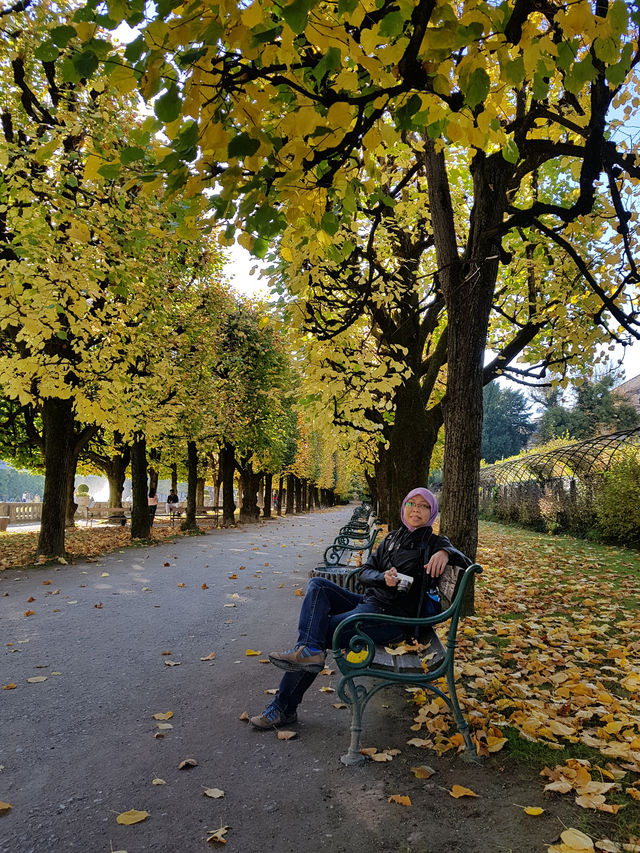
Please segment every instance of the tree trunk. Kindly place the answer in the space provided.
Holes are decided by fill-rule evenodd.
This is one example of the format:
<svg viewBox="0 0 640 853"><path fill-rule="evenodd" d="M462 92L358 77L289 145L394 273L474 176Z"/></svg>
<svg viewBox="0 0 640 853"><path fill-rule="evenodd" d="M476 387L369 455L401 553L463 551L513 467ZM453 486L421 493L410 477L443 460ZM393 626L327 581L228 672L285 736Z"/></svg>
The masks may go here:
<svg viewBox="0 0 640 853"><path fill-rule="evenodd" d="M247 460L241 468L243 484L243 497L239 517L240 523L256 523L260 515L260 511L257 504L257 494L261 475L254 471L251 461Z"/></svg>
<svg viewBox="0 0 640 853"><path fill-rule="evenodd" d="M196 498L198 474L198 455L196 441L188 441L187 446L187 466L188 478L187 501L185 519L181 525L181 529L185 531L189 530L194 531L198 530L196 518Z"/></svg>
<svg viewBox="0 0 640 853"><path fill-rule="evenodd" d="M177 494L178 484L177 467L177 463L172 463L171 468L171 487Z"/></svg>
<svg viewBox="0 0 640 853"><path fill-rule="evenodd" d="M42 407L42 416L44 440L44 454L45 474L41 524L37 549L37 556L57 557L65 555L65 522L69 484L69 471L73 463L74 427L74 419L72 401L46 398Z"/></svg>
<svg viewBox="0 0 640 853"><path fill-rule="evenodd" d="M109 507L122 507L122 498L126 477L126 471L130 461L131 451L129 446L122 446L122 452L116 452L111 459L111 464L108 471L106 472L109 484Z"/></svg>
<svg viewBox="0 0 640 853"><path fill-rule="evenodd" d="M308 481L305 479L301 479L301 492L300 507L299 511L303 512L307 512L308 506L307 491L308 493Z"/></svg>
<svg viewBox="0 0 640 853"><path fill-rule="evenodd" d="M278 495L277 515L282 516L284 513L283 502L285 490L284 487L284 477L281 473L279 476Z"/></svg>
<svg viewBox="0 0 640 853"><path fill-rule="evenodd" d="M131 526L131 539L137 539L150 538L150 525L148 501L146 442L143 434L139 433L134 436L131 453L132 495Z"/></svg>
<svg viewBox="0 0 640 853"><path fill-rule="evenodd" d="M77 465L77 455L72 448L72 453L67 474L67 493L66 510L65 527L72 530L75 526L75 514L78 508L78 504L74 501L74 488Z"/></svg>
<svg viewBox="0 0 640 853"><path fill-rule="evenodd" d="M196 483L196 507L204 507L205 493L205 478L201 477L198 477Z"/></svg>
<svg viewBox="0 0 640 853"><path fill-rule="evenodd" d="M297 476L294 480L295 488L295 512L299 513L303 512L302 503L302 484L301 480Z"/></svg>
<svg viewBox="0 0 640 853"><path fill-rule="evenodd" d="M223 511L222 526L230 526L235 524L235 506L233 489L235 469L235 449L233 445L225 442L220 451L219 460L223 491Z"/></svg>
<svg viewBox="0 0 640 853"><path fill-rule="evenodd" d="M264 494L263 517L266 518L271 518L272 513L271 509L272 503L273 476L270 472L264 475Z"/></svg>
<svg viewBox="0 0 640 853"><path fill-rule="evenodd" d="M287 475L286 514L291 516L294 512L295 488L295 477L292 473Z"/></svg>

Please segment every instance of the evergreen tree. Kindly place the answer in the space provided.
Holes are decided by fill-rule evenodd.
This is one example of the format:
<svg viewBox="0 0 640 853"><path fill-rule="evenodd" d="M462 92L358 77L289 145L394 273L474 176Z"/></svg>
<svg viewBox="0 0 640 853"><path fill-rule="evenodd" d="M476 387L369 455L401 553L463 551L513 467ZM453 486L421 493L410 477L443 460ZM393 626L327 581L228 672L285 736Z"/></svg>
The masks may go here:
<svg viewBox="0 0 640 853"><path fill-rule="evenodd" d="M484 415L482 437L482 458L488 463L517 454L525 445L534 428L530 418L529 404L523 392L501 388L497 383L493 382L484 387L483 397Z"/></svg>

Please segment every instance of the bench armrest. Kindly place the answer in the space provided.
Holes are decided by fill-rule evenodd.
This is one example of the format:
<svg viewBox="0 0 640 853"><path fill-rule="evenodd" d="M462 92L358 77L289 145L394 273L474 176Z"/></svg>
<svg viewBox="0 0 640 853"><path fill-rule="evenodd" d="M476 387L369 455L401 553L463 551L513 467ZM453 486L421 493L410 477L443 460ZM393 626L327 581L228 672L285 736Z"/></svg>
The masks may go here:
<svg viewBox="0 0 640 853"><path fill-rule="evenodd" d="M371 663L375 654L375 644L364 628L362 623L369 622L392 623L409 627L431 627L444 622L450 621L447 646L455 645L455 637L464 593L471 577L482 572L481 566L475 563L465 569L459 569L460 578L454 598L449 607L438 614L426 617L400 617L392 614L374 613L355 614L347 617L336 627L332 640L332 651L341 671L363 669ZM356 627L356 632L349 642L349 650L356 652L368 651L367 658L360 663L347 662L339 639L341 631L346 627L354 623ZM356 569L347 576L345 587L350 577L360 570Z"/></svg>

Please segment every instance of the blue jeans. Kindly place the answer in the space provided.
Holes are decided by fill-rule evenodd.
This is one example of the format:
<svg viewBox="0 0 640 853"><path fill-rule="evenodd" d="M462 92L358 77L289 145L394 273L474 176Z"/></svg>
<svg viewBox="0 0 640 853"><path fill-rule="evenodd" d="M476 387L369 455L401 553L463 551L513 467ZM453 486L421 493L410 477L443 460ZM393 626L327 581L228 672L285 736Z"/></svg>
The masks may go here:
<svg viewBox="0 0 640 853"><path fill-rule="evenodd" d="M325 650L331 646L334 630L345 617L355 614L377 613L382 611L376 604L364 601L363 596L349 591L324 578L313 578L309 583L301 609L298 626L298 645L308 645ZM297 672L286 672L280 683L278 694L271 704L287 717L294 713L304 694L316 678L317 673ZM370 624L364 623L366 630L376 643L387 643L401 639L405 632L398 626L391 623ZM351 625L341 632L340 645L344 647L356 632L355 625Z"/></svg>

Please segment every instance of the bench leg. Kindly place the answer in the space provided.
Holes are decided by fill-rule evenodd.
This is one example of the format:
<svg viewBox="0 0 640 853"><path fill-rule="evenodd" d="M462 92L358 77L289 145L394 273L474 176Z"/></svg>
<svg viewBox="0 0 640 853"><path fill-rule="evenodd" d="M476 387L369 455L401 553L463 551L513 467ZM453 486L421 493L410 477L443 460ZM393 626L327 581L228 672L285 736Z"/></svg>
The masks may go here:
<svg viewBox="0 0 640 853"><path fill-rule="evenodd" d="M365 757L360 752L360 740L362 729L362 717L366 701L367 691L365 687L361 685L357 685L349 678L339 692L341 696L350 705L351 711L351 736L349 748L347 753L341 757L341 762L348 766L352 766L361 764L365 761Z"/></svg>
<svg viewBox="0 0 640 853"><path fill-rule="evenodd" d="M459 732L462 734L465 745L465 751L461 759L467 763L482 763L482 759L477 753L475 746L471 739L469 725L461 710L458 699L456 689L453 671L451 669L447 674L448 691L455 722Z"/></svg>

